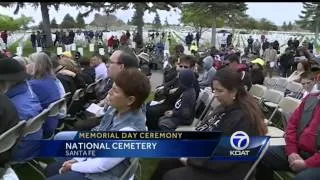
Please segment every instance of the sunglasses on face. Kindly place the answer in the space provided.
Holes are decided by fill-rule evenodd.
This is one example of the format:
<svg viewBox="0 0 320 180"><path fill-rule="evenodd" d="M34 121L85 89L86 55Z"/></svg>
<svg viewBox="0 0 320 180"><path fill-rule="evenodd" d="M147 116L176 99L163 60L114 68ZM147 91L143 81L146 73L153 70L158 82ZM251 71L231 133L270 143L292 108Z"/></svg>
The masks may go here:
<svg viewBox="0 0 320 180"><path fill-rule="evenodd" d="M183 68L188 69L190 67L186 66L179 65L180 68Z"/></svg>

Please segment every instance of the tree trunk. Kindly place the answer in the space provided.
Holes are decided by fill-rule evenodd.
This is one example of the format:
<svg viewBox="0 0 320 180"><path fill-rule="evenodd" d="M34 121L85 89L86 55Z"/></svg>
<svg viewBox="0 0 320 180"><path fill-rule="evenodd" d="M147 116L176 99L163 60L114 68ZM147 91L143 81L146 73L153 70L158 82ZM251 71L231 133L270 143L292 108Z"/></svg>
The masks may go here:
<svg viewBox="0 0 320 180"><path fill-rule="evenodd" d="M144 23L143 19L144 13L144 8L143 4L139 3L136 3L136 9L137 13L136 11L137 17L137 30L139 34L142 41L142 45L143 43L143 29Z"/></svg>
<svg viewBox="0 0 320 180"><path fill-rule="evenodd" d="M51 30L50 26L50 22L49 13L48 4L46 3L40 3L42 18L43 25L42 28L44 29L42 29L44 33L46 36L46 46L48 47L52 47L53 45Z"/></svg>
<svg viewBox="0 0 320 180"><path fill-rule="evenodd" d="M314 44L315 48L318 48L318 44L319 32L319 27L320 23L319 25L320 21L319 19L317 19L315 25L316 26L315 29L315 40Z"/></svg>
<svg viewBox="0 0 320 180"><path fill-rule="evenodd" d="M212 38L211 36L211 42L212 46L215 46L216 48L216 23L215 21L212 25L212 36L211 34Z"/></svg>

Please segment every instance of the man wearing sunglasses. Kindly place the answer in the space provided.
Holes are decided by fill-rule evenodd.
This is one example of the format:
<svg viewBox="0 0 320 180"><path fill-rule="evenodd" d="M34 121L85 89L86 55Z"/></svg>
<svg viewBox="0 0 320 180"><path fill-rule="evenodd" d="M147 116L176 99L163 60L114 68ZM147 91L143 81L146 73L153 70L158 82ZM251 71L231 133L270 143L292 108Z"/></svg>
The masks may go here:
<svg viewBox="0 0 320 180"><path fill-rule="evenodd" d="M146 114L147 118L147 125L149 130L159 130L158 123L159 118L163 116L165 112L174 108L174 104L179 98L183 91L178 88L178 78L179 74L179 71L183 69L189 69L193 71L194 71L195 63L196 61L194 56L190 55L184 55L179 58L179 59L176 66L178 73L177 77L167 83L163 85L163 89L160 91L164 94L158 95L162 97L163 98L156 101L165 100L161 103L156 105L150 106L150 104L147 105L147 110ZM196 94L196 98L198 97L200 90L200 89L199 85L197 80L194 85L195 90ZM170 93L170 89L171 90L177 88L176 92ZM198 78L198 76L195 72L195 77Z"/></svg>

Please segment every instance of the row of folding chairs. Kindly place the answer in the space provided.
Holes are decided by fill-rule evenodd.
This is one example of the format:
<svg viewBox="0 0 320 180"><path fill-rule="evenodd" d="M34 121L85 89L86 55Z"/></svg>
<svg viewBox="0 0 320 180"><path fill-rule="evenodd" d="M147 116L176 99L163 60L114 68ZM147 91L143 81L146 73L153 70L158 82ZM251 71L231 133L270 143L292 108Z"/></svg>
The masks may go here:
<svg viewBox="0 0 320 180"><path fill-rule="evenodd" d="M288 81L288 79L283 77L273 77L271 78L265 78L264 82L264 86L265 86L270 89L274 89L283 92L288 91L294 94L294 97L296 97L296 99L303 90L303 86L299 83L292 81Z"/></svg>
<svg viewBox="0 0 320 180"><path fill-rule="evenodd" d="M14 145L18 143L21 137L24 137L28 135L36 132L40 130L45 122L48 118L49 117L57 116L61 111L62 107L66 105L66 98L64 97L50 104L48 108L45 109L40 113L36 116L26 121L24 120L21 121L13 127L6 131L0 135L0 153L6 152L7 151L14 147ZM21 164L26 163L36 171L40 174L44 179L45 177L41 170L40 170L33 164L39 164L37 161L33 160L28 160L30 161L22 162L10 162L10 164Z"/></svg>
<svg viewBox="0 0 320 180"><path fill-rule="evenodd" d="M249 93L258 100L259 100L260 104L262 104L272 109L274 109L273 110L270 116L265 120L268 125L272 125L272 120L276 113L276 112L280 112L282 115L282 123L283 127L286 127L288 118L300 104L301 100L291 97L284 97L284 93L278 90L273 89L269 89L265 86L256 84L251 87ZM273 137L282 137L284 134L283 130L280 129L272 126L268 126L268 131L269 129L268 135L272 136Z"/></svg>

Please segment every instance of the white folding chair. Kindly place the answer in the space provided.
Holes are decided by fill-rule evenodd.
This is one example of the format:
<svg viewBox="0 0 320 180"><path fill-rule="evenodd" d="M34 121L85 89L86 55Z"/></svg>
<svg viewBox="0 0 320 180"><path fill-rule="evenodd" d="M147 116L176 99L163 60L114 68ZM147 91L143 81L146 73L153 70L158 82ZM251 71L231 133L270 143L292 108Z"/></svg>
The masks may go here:
<svg viewBox="0 0 320 180"><path fill-rule="evenodd" d="M249 91L250 94L254 97L260 101L262 98L264 94L267 89L268 88L262 85L255 84L253 85L252 86Z"/></svg>
<svg viewBox="0 0 320 180"><path fill-rule="evenodd" d="M71 102L68 108L67 107L67 112L69 112L74 103L77 103L75 102L79 101L84 97L85 93L84 89L80 88L82 89L77 89L73 95L72 98Z"/></svg>
<svg viewBox="0 0 320 180"><path fill-rule="evenodd" d="M244 180L248 180L254 171L256 167L263 157L267 151L269 147L270 143L270 141L267 142L267 143L262 150L262 151L258 158L253 164L246 175L244 179Z"/></svg>
<svg viewBox="0 0 320 180"><path fill-rule="evenodd" d="M139 158L133 158L129 160L131 161L129 162L131 162L129 166L119 179L120 180L125 180L134 179L134 177L137 171L140 167Z"/></svg>
<svg viewBox="0 0 320 180"><path fill-rule="evenodd" d="M0 135L0 153L2 153L7 151L13 147L17 142L21 136L22 134L22 132L26 124L26 121L22 120L24 121L19 121L16 125L6 131Z"/></svg>
<svg viewBox="0 0 320 180"><path fill-rule="evenodd" d="M300 105L301 101L301 100L290 97L285 97L284 100L279 103L279 106L278 111L282 113L283 117L283 127L285 128L287 125L287 121L289 118L298 107Z"/></svg>
<svg viewBox="0 0 320 180"><path fill-rule="evenodd" d="M26 125L23 131L23 132L22 136L26 136L26 135L34 133L41 129L43 124L47 119L49 115L49 111L48 109L44 109L42 112L35 117L31 119L26 121Z"/></svg>
<svg viewBox="0 0 320 180"><path fill-rule="evenodd" d="M292 96L297 98L299 94L303 89L303 88L302 84L292 81L288 82L286 89L291 92L294 93L294 96Z"/></svg>
<svg viewBox="0 0 320 180"><path fill-rule="evenodd" d="M66 106L66 102L65 98L62 98L52 103L48 106L49 113L49 117L54 117L58 115L59 115L60 111L61 113L61 109L65 104Z"/></svg>
<svg viewBox="0 0 320 180"><path fill-rule="evenodd" d="M288 82L287 78L279 77L277 80L276 84L275 89L283 92L285 91L288 84Z"/></svg>
<svg viewBox="0 0 320 180"><path fill-rule="evenodd" d="M274 88L275 87L278 80L277 78L273 77L271 78L265 78L264 83L267 88Z"/></svg>
<svg viewBox="0 0 320 180"><path fill-rule="evenodd" d="M284 93L280 91L272 89L267 89L264 94L263 97L263 101L264 101L266 106L276 108L279 103L284 96Z"/></svg>
<svg viewBox="0 0 320 180"><path fill-rule="evenodd" d="M283 114L287 116L291 115L294 111L299 105L301 102L302 101L291 97L285 97L283 98L282 98L278 105L275 108L273 112L269 118L269 122L273 118L276 112L279 111Z"/></svg>

